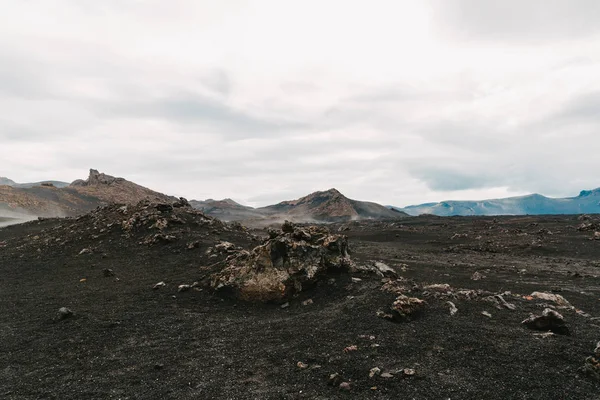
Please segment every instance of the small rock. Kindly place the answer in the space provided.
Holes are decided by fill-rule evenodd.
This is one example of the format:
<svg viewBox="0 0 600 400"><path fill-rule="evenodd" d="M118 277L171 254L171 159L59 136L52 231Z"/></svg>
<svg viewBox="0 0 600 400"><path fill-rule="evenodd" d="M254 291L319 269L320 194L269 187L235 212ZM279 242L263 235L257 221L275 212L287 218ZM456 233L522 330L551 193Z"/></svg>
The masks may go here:
<svg viewBox="0 0 600 400"><path fill-rule="evenodd" d="M81 255L92 254L92 250L88 248L86 248L82 249L79 253L79 255Z"/></svg>
<svg viewBox="0 0 600 400"><path fill-rule="evenodd" d="M162 281L157 283L153 286L154 291L155 290L159 289L161 288L167 285L166 284L164 281Z"/></svg>
<svg viewBox="0 0 600 400"><path fill-rule="evenodd" d="M349 382L343 382L339 384L339 389L345 391L349 391L351 390L351 386Z"/></svg>
<svg viewBox="0 0 600 400"><path fill-rule="evenodd" d="M58 311L59 317L59 319L66 319L71 317L75 314L71 310L65 307L61 307Z"/></svg>
<svg viewBox="0 0 600 400"><path fill-rule="evenodd" d="M340 374L336 373L334 373L330 375L328 380L328 384L332 386L339 386L343 379Z"/></svg>
<svg viewBox="0 0 600 400"><path fill-rule="evenodd" d="M111 277L115 276L115 274L112 269L105 268L104 270L103 268L103 276L106 277Z"/></svg>
<svg viewBox="0 0 600 400"><path fill-rule="evenodd" d="M381 374L380 377L385 379L389 379L394 377L394 375L388 372L385 372Z"/></svg>
<svg viewBox="0 0 600 400"><path fill-rule="evenodd" d="M538 291L531 293L531 297L542 300L554 302L560 306L569 307L567 308L572 308L572 305L562 296L557 294L542 292L536 292Z"/></svg>
<svg viewBox="0 0 600 400"><path fill-rule="evenodd" d="M416 373L414 369L409 368L405 368L403 371L404 375L409 376L414 376Z"/></svg>
<svg viewBox="0 0 600 400"><path fill-rule="evenodd" d="M298 361L297 366L298 368L302 369L306 369L310 366L309 365L300 361Z"/></svg>
<svg viewBox="0 0 600 400"><path fill-rule="evenodd" d="M308 299L302 302L303 307L304 306L310 305L313 304L313 300L312 299Z"/></svg>
<svg viewBox="0 0 600 400"><path fill-rule="evenodd" d="M454 303L450 301L447 301L446 303L450 308L450 315L453 316L458 312L458 310Z"/></svg>
<svg viewBox="0 0 600 400"><path fill-rule="evenodd" d="M82 283L83 283L87 282L87 278L81 278L79 282Z"/></svg>
<svg viewBox="0 0 600 400"><path fill-rule="evenodd" d="M281 309L285 309L289 307L290 305L290 303L288 302L285 303L280 306Z"/></svg>
<svg viewBox="0 0 600 400"><path fill-rule="evenodd" d="M164 368L164 364L158 363L154 365L154 369L157 370L162 370Z"/></svg>
<svg viewBox="0 0 600 400"><path fill-rule="evenodd" d="M178 286L178 292L185 292L190 290L191 289L191 285L187 284L182 284Z"/></svg>
<svg viewBox="0 0 600 400"><path fill-rule="evenodd" d="M471 280L475 280L475 281L483 279L485 277L482 274L476 271L476 273L475 271L471 277Z"/></svg>
<svg viewBox="0 0 600 400"><path fill-rule="evenodd" d="M490 312L484 311L482 312L481 313L481 314L489 318L492 318L492 314L488 313Z"/></svg>
<svg viewBox="0 0 600 400"><path fill-rule="evenodd" d="M547 308L543 311L541 316L532 315L521 323L531 329L543 331L550 331L559 334L566 335L570 334L569 330L565 323L563 316L554 310Z"/></svg>
<svg viewBox="0 0 600 400"><path fill-rule="evenodd" d="M381 369L377 367L375 367L371 369L369 373L369 377L372 378L381 374Z"/></svg>
<svg viewBox="0 0 600 400"><path fill-rule="evenodd" d="M362 282L362 279L356 277L352 277L351 279L353 283L357 283Z"/></svg>
<svg viewBox="0 0 600 400"><path fill-rule="evenodd" d="M348 346L345 348L343 350L344 353L348 353L351 352L359 350L357 349L359 348L355 345L350 345L352 346Z"/></svg>

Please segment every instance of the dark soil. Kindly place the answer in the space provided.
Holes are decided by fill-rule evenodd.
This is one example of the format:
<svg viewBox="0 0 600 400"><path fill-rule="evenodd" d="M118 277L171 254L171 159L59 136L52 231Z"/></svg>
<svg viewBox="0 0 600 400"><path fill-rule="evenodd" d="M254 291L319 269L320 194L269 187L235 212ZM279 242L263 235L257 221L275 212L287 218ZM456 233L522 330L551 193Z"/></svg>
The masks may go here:
<svg viewBox="0 0 600 400"><path fill-rule="evenodd" d="M287 309L277 304L249 304L218 296L201 284L227 254L208 255L207 250L223 239L245 248L257 245L258 239L240 226L228 226L194 213L166 232L176 237L172 241L143 244L155 232L144 226L127 234L120 226L102 227L111 218L119 218L113 208L109 217L35 221L0 229L0 398L17 399L408 399L599 399L600 383L578 372L600 338L600 294L600 240L590 240L594 232L578 232L577 216L521 217L415 217L396 222L369 222L330 226L349 236L353 261L363 264L376 259L396 269L414 287L407 295L424 299L429 304L419 318L397 323L376 316L377 310L386 310L396 296L381 290L381 277L363 275L355 282L343 271L324 278L317 286L290 300ZM542 336L520 324L531 313L540 314L549 301L524 298L534 291L555 292L565 297L576 309L557 309L564 317L572 335ZM446 283L454 288L487 290L495 293L512 292L505 297L517 310L499 309L487 301L443 298L424 293L423 285ZM350 392L328 385L328 377L337 372L350 386ZM392 378L368 377L374 366L393 374ZM199 281L201 286L179 293L178 285ZM58 310L67 306L75 315L60 320ZM457 315L449 315L448 299L458 307ZM168 285L153 291L152 286L162 280ZM485 277L479 281L470 279L476 271ZM415 375L404 375L404 368L414 369ZM352 344L358 350L344 352ZM309 365L299 369L298 361ZM301 303L312 298L310 306ZM115 276L106 276L109 268Z"/></svg>

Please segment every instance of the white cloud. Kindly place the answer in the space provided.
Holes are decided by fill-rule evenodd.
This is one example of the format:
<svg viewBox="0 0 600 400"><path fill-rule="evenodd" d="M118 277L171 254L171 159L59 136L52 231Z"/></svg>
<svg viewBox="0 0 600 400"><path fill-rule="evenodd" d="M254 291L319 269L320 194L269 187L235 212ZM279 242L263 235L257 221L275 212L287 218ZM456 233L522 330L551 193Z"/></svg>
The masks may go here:
<svg viewBox="0 0 600 400"><path fill-rule="evenodd" d="M454 198L479 198L538 192L550 195L574 195L580 190L599 186L595 166L599 146L600 41L596 1L484 2L466 0L394 1L204 1L112 0L104 1L43 0L6 2L0 20L0 173L18 181L82 178L90 167L131 179L154 189L191 198L228 197L259 206L334 186L351 197L398 205Z"/></svg>

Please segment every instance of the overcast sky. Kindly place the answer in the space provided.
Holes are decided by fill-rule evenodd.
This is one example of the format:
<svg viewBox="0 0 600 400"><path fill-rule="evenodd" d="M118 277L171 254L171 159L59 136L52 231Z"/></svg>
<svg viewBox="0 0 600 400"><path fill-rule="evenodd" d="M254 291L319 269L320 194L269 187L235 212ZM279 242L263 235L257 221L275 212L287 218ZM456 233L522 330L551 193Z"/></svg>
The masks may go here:
<svg viewBox="0 0 600 400"><path fill-rule="evenodd" d="M55 179L69 181L87 176L89 167L129 179L159 191L197 199L230 197L247 205L265 205L333 187L352 198L402 206L430 201L489 198L537 192L560 197L600 186L600 0L433 0L429 1L277 0L0 0L0 175L21 182Z"/></svg>

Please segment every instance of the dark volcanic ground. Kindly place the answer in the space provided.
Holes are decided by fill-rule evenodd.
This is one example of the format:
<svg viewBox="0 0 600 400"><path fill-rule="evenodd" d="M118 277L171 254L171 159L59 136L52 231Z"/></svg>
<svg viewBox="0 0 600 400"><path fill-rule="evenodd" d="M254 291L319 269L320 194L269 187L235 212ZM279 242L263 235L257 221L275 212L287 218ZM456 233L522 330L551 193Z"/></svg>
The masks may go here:
<svg viewBox="0 0 600 400"><path fill-rule="evenodd" d="M353 283L349 274L340 273L324 278L320 284L290 301L288 309L276 304L254 305L220 297L203 286L179 294L176 286L202 280L226 254L209 255L205 252L222 239L247 248L258 244L257 238L238 226L229 226L195 214L170 231L176 239L154 244L138 244L150 237L146 230L125 234L120 226L104 227L97 218L37 221L0 230L0 399L336 399L340 398L405 399L600 399L600 383L578 372L600 339L600 240L590 240L594 232L576 230L581 223L576 216L528 217L416 217L396 222L372 222L330 226L348 235L354 261L379 260L396 269L413 291L407 294L427 300L428 305L420 318L398 324L375 316L378 310L385 310L396 296L381 290L382 280L375 276L359 276L363 281ZM554 303L525 297L536 290L563 295L575 308L556 309L564 316L572 335L542 335L521 325L522 320ZM517 309L497 309L491 302L437 296L423 288L429 284L449 284L452 288L482 289L496 293L511 291L503 297ZM348 393L328 384L329 375L338 373L351 385ZM390 378L368 376L374 366L394 375ZM58 308L67 307L76 314L64 320L58 319ZM449 315L448 299L456 303L457 315ZM152 286L162 280L168 285L153 291ZM470 279L476 271L485 277L479 280ZM404 368L414 369L415 375L404 375ZM350 345L357 345L357 351L343 352ZM104 276L108 267L116 276ZM85 248L92 253L78 255ZM299 369L298 361L309 365ZM310 306L301 303L312 298Z"/></svg>

